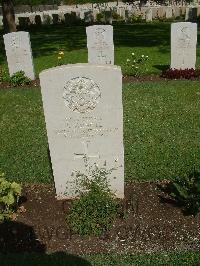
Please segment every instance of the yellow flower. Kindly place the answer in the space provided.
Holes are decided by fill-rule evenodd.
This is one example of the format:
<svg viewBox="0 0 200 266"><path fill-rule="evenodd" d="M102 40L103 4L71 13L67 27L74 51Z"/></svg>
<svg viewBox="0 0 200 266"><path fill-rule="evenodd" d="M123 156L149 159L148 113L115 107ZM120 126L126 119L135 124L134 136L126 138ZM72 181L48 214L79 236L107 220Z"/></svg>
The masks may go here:
<svg viewBox="0 0 200 266"><path fill-rule="evenodd" d="M62 59L62 56L61 58L59 55L58 60Z"/></svg>
<svg viewBox="0 0 200 266"><path fill-rule="evenodd" d="M61 51L60 50L59 55L64 55L64 53L65 52Z"/></svg>

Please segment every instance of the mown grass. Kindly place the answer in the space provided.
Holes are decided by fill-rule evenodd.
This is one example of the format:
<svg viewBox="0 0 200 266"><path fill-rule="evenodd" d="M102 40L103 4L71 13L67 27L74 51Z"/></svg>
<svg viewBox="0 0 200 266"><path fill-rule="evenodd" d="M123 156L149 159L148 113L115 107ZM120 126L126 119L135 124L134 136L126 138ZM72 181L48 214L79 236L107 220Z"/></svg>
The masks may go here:
<svg viewBox="0 0 200 266"><path fill-rule="evenodd" d="M170 65L170 23L162 23L155 22L153 23L140 23L130 24L114 25L115 62L115 64L122 66L122 69L125 73L124 65L127 58L130 58L132 52L140 55L144 54L149 56L149 60L147 63L147 70L145 74L156 73L160 73L162 69L164 69ZM77 26L55 25L50 25L37 28L33 27L28 30L31 36L31 42L36 73L38 75L43 70L57 65L57 51L62 48L65 50L65 55L63 63L82 63L87 62L87 56L86 33L85 26ZM3 31L0 29L0 48L2 52L0 55L0 64L6 61L5 53L3 45ZM200 66L200 47L198 44L197 49L197 67ZM199 38L200 31L198 31L198 36Z"/></svg>
<svg viewBox="0 0 200 266"><path fill-rule="evenodd" d="M124 121L125 168L125 177L126 181L139 180L158 180L169 179L192 170L194 166L200 170L200 145L199 141L200 137L200 89L198 81L169 81L164 82L147 82L130 84L123 87ZM0 110L1 120L0 124L1 138L1 153L0 158L2 171L5 171L8 177L22 182L42 182L47 183L52 182L52 176L44 118L40 89L36 88L32 89L14 89L0 90Z"/></svg>
<svg viewBox="0 0 200 266"><path fill-rule="evenodd" d="M169 179L179 174L183 174L195 167L199 170L200 164L200 145L199 141L200 135L200 93L199 82L181 81L172 81L174 82L146 83L136 83L128 85L124 90L123 98L124 108L124 132L125 154L126 180L138 179L139 180L153 180Z"/></svg>
<svg viewBox="0 0 200 266"><path fill-rule="evenodd" d="M85 256L81 257L70 255L66 253L62 252L50 254L34 254L29 253L0 255L1 266L28 266L26 265L35 266L61 266L65 265L70 266L142 266L151 266L149 265L159 266L163 265L176 266L182 265L189 266L195 266L200 265L200 252L185 252L163 253L159 254L139 255L124 255L102 254L89 256Z"/></svg>
<svg viewBox="0 0 200 266"><path fill-rule="evenodd" d="M18 89L0 90L0 110L1 118L0 122L1 140L1 149L0 160L1 164L0 168L5 171L8 177L22 181L37 182L49 182L52 176L50 163L48 155L48 147L45 126L40 90L35 88L31 89Z"/></svg>

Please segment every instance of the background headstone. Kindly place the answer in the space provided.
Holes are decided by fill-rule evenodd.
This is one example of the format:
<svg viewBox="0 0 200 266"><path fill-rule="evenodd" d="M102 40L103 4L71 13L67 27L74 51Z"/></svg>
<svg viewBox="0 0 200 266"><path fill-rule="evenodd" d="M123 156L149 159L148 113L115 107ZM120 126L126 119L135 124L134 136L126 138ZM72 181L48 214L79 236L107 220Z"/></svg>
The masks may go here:
<svg viewBox="0 0 200 266"><path fill-rule="evenodd" d="M172 23L171 26L171 68L174 69L191 69L191 68L195 69L196 59L196 54L197 32L197 25L196 23L186 22L182 22L178 23Z"/></svg>
<svg viewBox="0 0 200 266"><path fill-rule="evenodd" d="M22 70L23 71L24 71L26 76L34 81L35 77L33 63L32 57L32 53L30 41L30 37L28 32L24 32L22 31L20 32L16 32L5 34L3 37L5 46L8 65L9 70L9 74L12 75L17 72Z"/></svg>
<svg viewBox="0 0 200 266"><path fill-rule="evenodd" d="M161 19L165 17L166 17L166 8L162 6L158 8L158 17Z"/></svg>
<svg viewBox="0 0 200 266"><path fill-rule="evenodd" d="M169 19L173 17L173 12L172 7L168 6L167 8L166 6L166 19Z"/></svg>
<svg viewBox="0 0 200 266"><path fill-rule="evenodd" d="M146 22L152 22L152 9L150 8L146 10Z"/></svg>
<svg viewBox="0 0 200 266"><path fill-rule="evenodd" d="M40 75L40 80L48 140L55 183L57 199L77 197L75 179L77 171L85 174L86 166L84 160L86 158L90 166L98 165L99 168L104 167L108 170L115 167L109 178L110 187L117 197L124 198L124 160L123 137L123 118L122 95L122 75L120 67L104 65L80 64L57 67L44 71Z"/></svg>
<svg viewBox="0 0 200 266"><path fill-rule="evenodd" d="M114 64L114 54L113 33L113 27L110 25L93 25L95 26L90 26L86 28L87 38L88 58L88 63L99 64Z"/></svg>
<svg viewBox="0 0 200 266"><path fill-rule="evenodd" d="M176 6L173 6L173 14L174 18L177 18L181 16L181 11L180 7Z"/></svg>

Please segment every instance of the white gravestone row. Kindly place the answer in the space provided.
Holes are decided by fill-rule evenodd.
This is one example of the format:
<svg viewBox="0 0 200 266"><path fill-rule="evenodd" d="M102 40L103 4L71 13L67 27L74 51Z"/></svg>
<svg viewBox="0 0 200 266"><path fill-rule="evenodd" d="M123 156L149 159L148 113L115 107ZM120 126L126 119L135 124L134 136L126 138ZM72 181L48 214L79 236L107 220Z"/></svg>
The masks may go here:
<svg viewBox="0 0 200 266"><path fill-rule="evenodd" d="M123 137L123 118L122 95L122 75L120 67L107 65L76 64L62 66L43 71L40 75L40 80L45 118L49 145L52 165L56 190L57 199L69 198L73 198L77 196L75 180L77 171L85 173L86 168L85 159L87 159L89 166L97 164L99 168L114 169L110 175L109 180L110 187L117 197L124 198L124 160Z"/></svg>
<svg viewBox="0 0 200 266"><path fill-rule="evenodd" d="M26 76L33 80L35 79L34 69L33 64L31 46L30 41L30 37L28 32L15 32L4 35L4 40L9 70L10 76L20 70L24 71ZM94 25L96 26L87 27L86 31L87 31L88 63L101 64L114 64L114 55L113 32L113 27L109 25Z"/></svg>
<svg viewBox="0 0 200 266"><path fill-rule="evenodd" d="M14 33L5 34L3 37L5 46L8 65L9 71L10 76L19 71L24 71L26 76L32 80L36 79L35 78L33 63L32 56L31 46L30 41L30 37L28 32L12 32Z"/></svg>
<svg viewBox="0 0 200 266"><path fill-rule="evenodd" d="M191 68L195 69L196 59L196 55L197 33L197 25L196 23L186 22L182 22L178 23L172 23L171 26L171 68L174 69L191 69Z"/></svg>
<svg viewBox="0 0 200 266"><path fill-rule="evenodd" d="M113 27L110 25L93 25L95 26L90 26L86 28L87 39L88 57L88 63L97 64L114 64L114 54L113 33Z"/></svg>

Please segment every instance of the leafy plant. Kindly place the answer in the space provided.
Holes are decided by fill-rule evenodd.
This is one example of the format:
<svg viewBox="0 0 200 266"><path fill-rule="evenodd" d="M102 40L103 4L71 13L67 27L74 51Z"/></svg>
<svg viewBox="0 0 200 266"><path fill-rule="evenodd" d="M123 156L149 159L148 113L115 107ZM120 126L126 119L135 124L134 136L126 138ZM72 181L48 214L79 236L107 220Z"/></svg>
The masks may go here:
<svg viewBox="0 0 200 266"><path fill-rule="evenodd" d="M10 182L5 179L4 174L5 173L0 173L0 221L8 220L11 219L12 215L16 210L18 205L19 198L21 194L21 186L15 182Z"/></svg>
<svg viewBox="0 0 200 266"><path fill-rule="evenodd" d="M31 80L27 77L25 76L25 72L23 71L19 71L15 73L10 77L9 81L11 85L15 87L18 86L22 86L30 84Z"/></svg>
<svg viewBox="0 0 200 266"><path fill-rule="evenodd" d="M133 15L129 17L128 21L131 23L139 23L144 21L144 18L143 20L142 15L134 15L133 13Z"/></svg>
<svg viewBox="0 0 200 266"><path fill-rule="evenodd" d="M185 70L179 69L168 69L162 72L161 77L167 78L170 79L189 79L196 78L200 77L200 70L198 69L196 69L196 70L192 68L193 69L183 69Z"/></svg>
<svg viewBox="0 0 200 266"><path fill-rule="evenodd" d="M73 231L81 235L89 235L91 234L96 235L100 235L111 227L118 213L119 205L117 201L109 188L107 176L110 174L113 169L107 170L104 168L98 168L96 164L94 167L89 167L86 175L79 172L76 173L76 178L79 184L78 186L79 188L80 198L72 203L72 204L67 220L69 224Z"/></svg>
<svg viewBox="0 0 200 266"><path fill-rule="evenodd" d="M195 171L192 174L186 175L180 178L180 177L176 178L171 184L170 182L170 195L176 202L180 204L187 213L195 215L199 212L200 212L200 173Z"/></svg>
<svg viewBox="0 0 200 266"><path fill-rule="evenodd" d="M122 20L123 18L115 11L113 11L112 14L112 18L115 20Z"/></svg>
<svg viewBox="0 0 200 266"><path fill-rule="evenodd" d="M146 71L147 71L146 66L146 61L149 59L148 56L143 55L139 56L135 55L135 53L131 53L131 57L126 59L126 63L124 65L125 71L128 75L139 76Z"/></svg>

